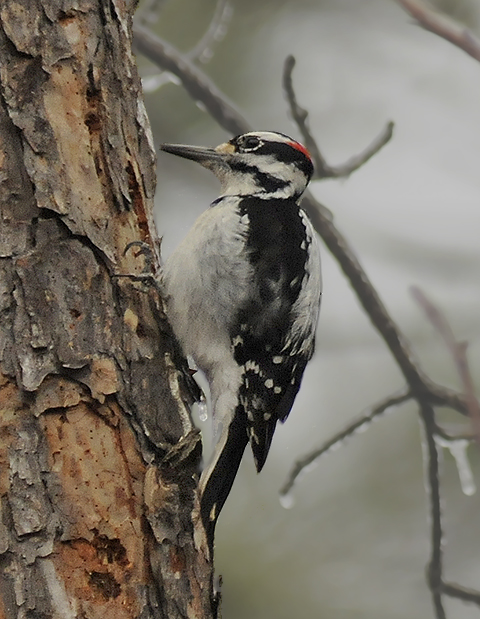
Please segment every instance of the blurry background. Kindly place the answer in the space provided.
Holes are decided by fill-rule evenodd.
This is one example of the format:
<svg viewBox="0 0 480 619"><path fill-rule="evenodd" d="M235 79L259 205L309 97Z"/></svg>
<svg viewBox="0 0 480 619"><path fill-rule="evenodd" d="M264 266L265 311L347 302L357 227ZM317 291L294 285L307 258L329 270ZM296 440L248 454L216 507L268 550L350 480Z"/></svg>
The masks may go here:
<svg viewBox="0 0 480 619"><path fill-rule="evenodd" d="M281 89L282 66L287 53L297 57L294 81L299 102L310 111L310 125L329 163L341 163L370 143L389 119L396 123L393 141L347 181L326 181L312 185L313 193L333 211L337 226L345 234L430 376L443 384L458 387L456 372L446 349L408 293L409 285L418 285L445 311L459 340L467 340L473 374L477 376L480 365L480 64L455 47L414 25L409 17L391 0L232 0L233 11L225 39L214 46L215 56L203 68L233 101L256 129L276 130L300 137L287 115ZM257 477L249 449L217 527L216 566L224 578L223 615L225 619L398 618L434 617L424 575L429 549L419 427L414 407L404 407L383 418L340 450L323 458L294 488L295 506L286 511L279 503L278 491L295 459L321 443L358 413L403 386L403 381L383 342L372 328L334 262L323 249L324 293L315 357L307 369L303 386L286 426L279 427L264 471ZM218 194L218 182L209 172L192 163L160 153L158 160L157 221L166 258L198 216ZM443 470L446 579L480 588L480 498L463 496L454 462L446 452ZM214 146L230 137L173 83L144 94L156 141ZM215 9L215 0L171 0L163 4L158 22L150 27L182 51L190 50L205 32ZM479 34L480 30L480 0L443 0L436 4ZM478 618L479 608L445 599L449 619ZM474 477L480 483L478 447L469 448ZM140 58L142 75L151 75L153 67ZM448 420L461 423L456 414Z"/></svg>

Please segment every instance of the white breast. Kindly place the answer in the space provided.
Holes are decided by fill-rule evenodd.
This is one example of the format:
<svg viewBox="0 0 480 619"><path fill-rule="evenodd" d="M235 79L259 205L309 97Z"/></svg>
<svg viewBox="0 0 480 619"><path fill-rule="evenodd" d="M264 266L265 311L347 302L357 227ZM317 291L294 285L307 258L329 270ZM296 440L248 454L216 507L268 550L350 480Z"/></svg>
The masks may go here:
<svg viewBox="0 0 480 619"><path fill-rule="evenodd" d="M187 235L165 264L163 278L167 296L168 317L185 354L192 356L199 367L210 377L218 365L225 362L224 355L231 350L229 330L239 306L248 296L248 290L252 280L252 273L245 251L245 240L249 220L241 217L237 208L238 197L226 197L204 212L197 220Z"/></svg>

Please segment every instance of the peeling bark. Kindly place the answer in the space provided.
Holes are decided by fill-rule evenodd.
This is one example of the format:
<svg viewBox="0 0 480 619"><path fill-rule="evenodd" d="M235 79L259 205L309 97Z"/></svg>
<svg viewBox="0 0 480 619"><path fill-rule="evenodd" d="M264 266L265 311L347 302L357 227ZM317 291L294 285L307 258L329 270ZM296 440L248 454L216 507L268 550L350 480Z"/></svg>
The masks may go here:
<svg viewBox="0 0 480 619"><path fill-rule="evenodd" d="M0 7L0 442L0 619L35 617L107 619L210 618L217 614L212 591L212 566L198 512L197 478L202 443L189 415L191 384L166 321L158 287L117 275L141 274L145 260L134 251L123 252L130 242L142 240L152 248L154 279L158 277L158 245L151 211L155 184L155 156L131 48L130 5L122 0L5 0Z"/></svg>

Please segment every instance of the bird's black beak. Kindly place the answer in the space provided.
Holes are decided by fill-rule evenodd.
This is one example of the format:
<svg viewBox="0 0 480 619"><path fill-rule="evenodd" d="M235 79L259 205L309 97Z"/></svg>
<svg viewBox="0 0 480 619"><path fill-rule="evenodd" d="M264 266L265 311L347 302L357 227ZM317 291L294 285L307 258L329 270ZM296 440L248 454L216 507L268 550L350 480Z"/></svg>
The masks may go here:
<svg viewBox="0 0 480 619"><path fill-rule="evenodd" d="M160 149L171 154L195 161L212 172L220 180L222 187L226 186L227 179L231 171L230 163L235 152L235 148L228 142L217 146L215 149L195 146L172 144L164 144L160 146Z"/></svg>
<svg viewBox="0 0 480 619"><path fill-rule="evenodd" d="M211 168L225 163L226 153L211 148L174 144L161 144L160 149L168 153L198 162L205 167Z"/></svg>

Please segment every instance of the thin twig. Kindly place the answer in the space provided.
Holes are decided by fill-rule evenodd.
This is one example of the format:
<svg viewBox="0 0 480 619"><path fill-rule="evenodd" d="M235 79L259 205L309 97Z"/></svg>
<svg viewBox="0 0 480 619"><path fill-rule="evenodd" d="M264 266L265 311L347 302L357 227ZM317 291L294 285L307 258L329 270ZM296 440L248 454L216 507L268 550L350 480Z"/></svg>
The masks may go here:
<svg viewBox="0 0 480 619"><path fill-rule="evenodd" d="M229 0L217 0L215 10L207 30L198 43L188 52L183 56L192 62L197 61L204 63L208 62L213 56L212 48L214 43L221 41L225 36L228 30L228 23L232 17L233 10ZM164 0L149 0L143 4L136 14L134 24L147 27L148 23L157 22ZM155 90L168 83L179 83L171 71L161 70L152 75L143 75L143 86L145 91L148 92ZM140 40L144 34L138 34Z"/></svg>
<svg viewBox="0 0 480 619"><path fill-rule="evenodd" d="M477 39L470 30L457 24L445 16L435 11L426 5L416 0L397 0L402 7L413 17L422 28L446 40L462 50L478 61L480 61L480 40Z"/></svg>
<svg viewBox="0 0 480 619"><path fill-rule="evenodd" d="M155 23L158 21L162 9L167 0L145 0L138 8L135 13L135 21L143 23Z"/></svg>
<svg viewBox="0 0 480 619"><path fill-rule="evenodd" d="M389 121L378 135L365 149L365 150L347 160L344 164L335 166L330 168L331 176L333 178L345 178L362 166L390 141L393 135L394 124L393 121Z"/></svg>
<svg viewBox="0 0 480 619"><path fill-rule="evenodd" d="M236 108L205 74L201 71L187 58L181 54L172 46L164 41L140 24L133 24L134 45L137 50L159 66L177 76L181 81L184 88L194 100L203 104L209 114L227 131L234 134L247 132L250 128Z"/></svg>
<svg viewBox="0 0 480 619"><path fill-rule="evenodd" d="M316 140L314 140L308 126L308 112L303 108L299 106L293 86L292 77L293 69L296 63L296 58L292 55L288 55L284 62L283 77L283 87L285 95L290 107L292 118L297 125L303 139L304 144L307 148L314 161L315 173L315 178L324 178L328 177L327 171L329 167L325 159L319 149Z"/></svg>
<svg viewBox="0 0 480 619"><path fill-rule="evenodd" d="M437 619L446 619L442 601L442 570L443 558L442 545L443 539L441 515L441 506L439 472L439 457L437 445L434 438L436 427L434 410L429 404L423 403L420 407L420 416L424 426L426 457L426 483L428 487L431 534L431 556L427 571L427 579Z"/></svg>
<svg viewBox="0 0 480 619"><path fill-rule="evenodd" d="M371 423L390 408L394 406L398 406L411 398L411 394L408 389L404 389L403 391L392 396L387 397L367 412L360 415L348 424L345 428L334 435L327 441L318 448L305 455L300 459L296 461L285 483L280 490L280 495L285 496L290 492L294 485L297 478L303 470L326 453L350 437L361 428Z"/></svg>
<svg viewBox="0 0 480 619"><path fill-rule="evenodd" d="M475 395L474 385L466 353L467 343L463 342L457 342L452 329L446 318L442 313L426 296L418 287L411 287L410 291L415 300L424 311L429 321L442 337L451 355L457 369L462 385L468 410L477 439L480 441L480 405Z"/></svg>
<svg viewBox="0 0 480 619"><path fill-rule="evenodd" d="M362 166L382 148L391 138L393 134L394 122L389 122L383 130L365 150L357 155L352 157L342 165L332 166L327 163L320 150L316 141L313 137L308 125L308 112L298 104L292 81L292 74L296 61L294 56L290 55L285 59L283 75L283 88L289 105L292 118L296 123L303 138L304 143L313 158L315 171L314 180L329 178L346 178Z"/></svg>
<svg viewBox="0 0 480 619"><path fill-rule="evenodd" d="M430 381L428 386L429 394L429 400L432 405L445 407L458 412L463 415L468 416L468 406L464 395L453 390L445 386L436 385Z"/></svg>
<svg viewBox="0 0 480 619"><path fill-rule="evenodd" d="M206 32L193 49L189 51L187 55L190 60L198 60L201 62L207 62L213 56L211 49L213 44L220 41L226 36L227 30L227 25L231 18L233 10L229 0L218 0L212 19Z"/></svg>
<svg viewBox="0 0 480 619"><path fill-rule="evenodd" d="M463 441L472 442L476 440L476 436L470 433L452 434L445 428L441 426L437 422L435 429L435 435L441 439L442 439L445 445L449 443L455 443L459 441Z"/></svg>
<svg viewBox="0 0 480 619"><path fill-rule="evenodd" d="M475 590L464 587L454 583L450 583L444 582L442 587L444 594L454 597L461 600L465 602L475 603L476 605L480 606L480 592Z"/></svg>

